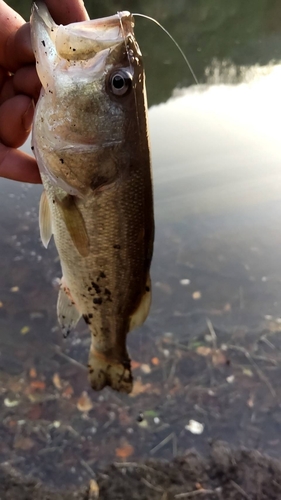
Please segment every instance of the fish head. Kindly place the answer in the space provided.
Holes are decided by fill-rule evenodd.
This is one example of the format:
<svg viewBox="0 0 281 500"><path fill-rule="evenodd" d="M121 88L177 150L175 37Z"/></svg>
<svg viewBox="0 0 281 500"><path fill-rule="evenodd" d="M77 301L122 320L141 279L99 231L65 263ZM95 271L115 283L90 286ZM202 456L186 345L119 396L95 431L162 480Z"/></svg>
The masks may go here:
<svg viewBox="0 0 281 500"><path fill-rule="evenodd" d="M146 101L144 75L141 53L134 35L134 18L129 12L121 12L109 17L70 24L66 26L55 24L44 3L33 4L31 20L32 43L36 61L37 71L42 84L42 90L35 116L33 134L35 153L41 172L48 175L52 182L71 194L81 195L114 183L129 168L132 154L136 154L136 146L147 147L146 118ZM123 147L127 141L128 147ZM118 162L114 160L118 155Z"/></svg>

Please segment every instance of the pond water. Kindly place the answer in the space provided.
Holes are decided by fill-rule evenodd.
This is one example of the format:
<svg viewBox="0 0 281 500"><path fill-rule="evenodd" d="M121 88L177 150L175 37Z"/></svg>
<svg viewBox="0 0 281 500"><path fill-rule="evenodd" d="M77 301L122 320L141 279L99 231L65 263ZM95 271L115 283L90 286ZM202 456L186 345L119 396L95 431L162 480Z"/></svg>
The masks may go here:
<svg viewBox="0 0 281 500"><path fill-rule="evenodd" d="M94 475L96 468L113 461L133 461L150 457L169 459L193 447L206 454L210 439L224 439L230 443L259 449L280 458L281 402L280 378L281 374L281 152L280 139L281 21L281 10L278 2L232 2L231 8L220 0L193 2L177 0L173 2L134 2L134 9L158 18L177 39L190 59L200 83L196 87L176 49L158 28L142 20L137 20L147 71L150 125L155 197L156 239L152 269L153 301L150 315L143 327L129 336L128 342L133 365L135 384L131 397L107 390L95 394L89 387L85 368L90 340L88 330L82 322L68 339L64 340L57 324L55 309L60 266L53 243L46 252L39 239L38 209L41 187L0 180L1 281L0 286L0 373L1 385L0 460L53 486L82 484ZM86 1L92 16L105 15L128 7L111 0L105 8ZM21 3L21 13L27 17L30 2Z"/></svg>

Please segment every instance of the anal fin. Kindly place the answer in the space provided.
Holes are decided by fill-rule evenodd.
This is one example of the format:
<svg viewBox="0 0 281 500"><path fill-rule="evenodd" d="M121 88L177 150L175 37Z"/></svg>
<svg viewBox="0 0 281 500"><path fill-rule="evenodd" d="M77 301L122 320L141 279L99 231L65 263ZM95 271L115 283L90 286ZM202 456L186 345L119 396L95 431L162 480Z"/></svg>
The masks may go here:
<svg viewBox="0 0 281 500"><path fill-rule="evenodd" d="M62 277L61 286L59 292L57 304L57 312L58 320L63 332L64 337L67 337L72 329L76 326L81 316L81 314L76 307L75 303L71 297L69 289L65 285Z"/></svg>
<svg viewBox="0 0 281 500"><path fill-rule="evenodd" d="M45 190L44 189L41 195L39 209L39 220L40 236L43 244L46 249L48 245L52 235L52 228L51 213L50 209L49 204Z"/></svg>
<svg viewBox="0 0 281 500"><path fill-rule="evenodd" d="M151 303L151 282L150 275L148 275L147 279L144 293L141 299L140 303L137 308L131 316L130 318L129 331L130 331L142 325L146 319L148 315L150 309Z"/></svg>

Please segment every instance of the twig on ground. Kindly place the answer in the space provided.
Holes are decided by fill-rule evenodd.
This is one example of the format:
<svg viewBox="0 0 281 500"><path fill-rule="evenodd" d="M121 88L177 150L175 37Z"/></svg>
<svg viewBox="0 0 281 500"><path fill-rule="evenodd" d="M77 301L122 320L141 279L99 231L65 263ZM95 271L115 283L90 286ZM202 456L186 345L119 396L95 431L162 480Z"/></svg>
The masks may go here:
<svg viewBox="0 0 281 500"><path fill-rule="evenodd" d="M236 350L242 352L252 365L255 369L259 377L267 386L270 391L272 396L276 398L276 393L270 382L266 376L253 359L248 351L244 347L240 346L232 345L228 345L227 348L230 349Z"/></svg>
<svg viewBox="0 0 281 500"><path fill-rule="evenodd" d="M153 454L155 453L168 443L174 438L175 433L174 432L170 434L157 445L153 448L150 451L151 454Z"/></svg>
<svg viewBox="0 0 281 500"><path fill-rule="evenodd" d="M175 495L175 499L193 498L194 497L202 495L212 494L216 494L216 492L215 490L207 489L197 489L199 490L190 491L192 492L180 493Z"/></svg>
<svg viewBox="0 0 281 500"><path fill-rule="evenodd" d="M157 492L163 493L164 492L163 488L158 487L151 484L149 481L142 477L141 480L141 482L149 488Z"/></svg>
<svg viewBox="0 0 281 500"><path fill-rule="evenodd" d="M242 496L248 500L250 500L250 498L248 494L238 485L235 481L231 480L231 484Z"/></svg>
<svg viewBox="0 0 281 500"><path fill-rule="evenodd" d="M215 351L217 348L217 336L215 332L214 328L211 321L207 318L206 321L211 337L212 338L213 348Z"/></svg>

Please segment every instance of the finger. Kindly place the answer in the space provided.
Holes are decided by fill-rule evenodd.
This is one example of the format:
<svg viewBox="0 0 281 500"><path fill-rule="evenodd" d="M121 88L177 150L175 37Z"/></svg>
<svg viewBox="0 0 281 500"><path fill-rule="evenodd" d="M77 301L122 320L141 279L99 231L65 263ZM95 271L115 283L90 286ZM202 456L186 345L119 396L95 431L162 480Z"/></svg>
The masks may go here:
<svg viewBox="0 0 281 500"><path fill-rule="evenodd" d="M8 179L37 184L41 183L41 180L38 168L35 159L23 152L15 149L9 148L1 144L0 145L0 176Z"/></svg>
<svg viewBox="0 0 281 500"><path fill-rule="evenodd" d="M15 96L16 94L13 84L13 77L8 77L2 87L0 94L0 106L7 100Z"/></svg>
<svg viewBox="0 0 281 500"><path fill-rule="evenodd" d="M13 77L13 89L16 94L23 94L27 95L31 97L37 102L40 92L41 84L36 71L35 66L29 65L30 66L25 66L21 68L17 71Z"/></svg>
<svg viewBox="0 0 281 500"><path fill-rule="evenodd" d="M83 0L44 0L49 10L52 17L57 24L66 24L81 21L90 19L84 6Z"/></svg>
<svg viewBox="0 0 281 500"><path fill-rule="evenodd" d="M0 65L11 71L13 71L22 65L33 61L34 58L31 47L30 35L30 31L29 27L22 17L2 0L0 0Z"/></svg>
<svg viewBox="0 0 281 500"><path fill-rule="evenodd" d="M28 136L31 128L34 111L34 105L32 99L23 95L18 95L6 101L1 105L0 112L0 142L1 142L10 147L17 148L23 144Z"/></svg>

